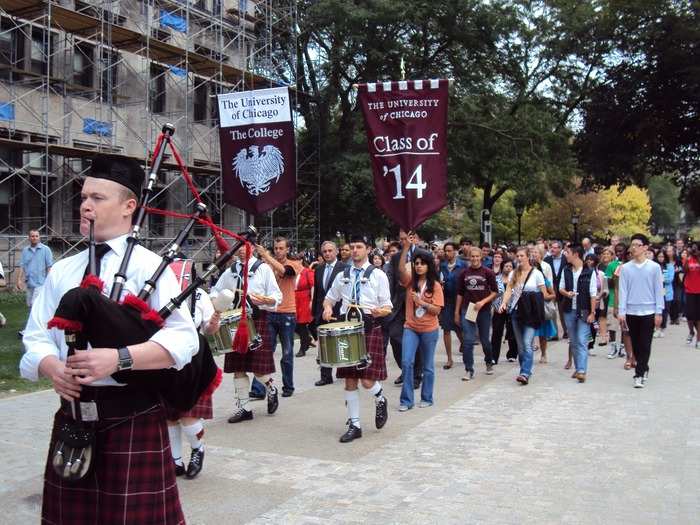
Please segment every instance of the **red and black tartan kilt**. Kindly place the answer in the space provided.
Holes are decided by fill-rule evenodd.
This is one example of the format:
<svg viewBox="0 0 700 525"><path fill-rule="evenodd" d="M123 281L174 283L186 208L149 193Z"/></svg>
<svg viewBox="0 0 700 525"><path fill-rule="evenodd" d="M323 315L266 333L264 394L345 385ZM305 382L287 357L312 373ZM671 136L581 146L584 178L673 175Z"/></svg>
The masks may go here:
<svg viewBox="0 0 700 525"><path fill-rule="evenodd" d="M258 376L275 373L275 366L273 357L272 336L267 319L268 312L260 309L258 317L254 320L256 331L262 338L262 345L257 349L243 354L236 352L229 352L225 354L224 365L224 373L243 372L251 372Z"/></svg>
<svg viewBox="0 0 700 525"><path fill-rule="evenodd" d="M352 378L374 380L385 380L387 377L387 372L384 348L383 335L381 326L376 325L369 331L365 331L365 340L368 353L371 358L371 365L364 369L359 369L356 367L342 367L337 369L336 378Z"/></svg>
<svg viewBox="0 0 700 525"><path fill-rule="evenodd" d="M96 454L94 468L87 477L76 482L66 482L55 473L51 465L51 453L55 443L58 427L66 416L59 410L55 416L44 480L42 523L69 525L103 525L133 523L173 525L186 523L181 509L164 411L159 404L141 414L124 418L105 419L99 422L96 437Z"/></svg>
<svg viewBox="0 0 700 525"><path fill-rule="evenodd" d="M176 421L185 417L203 419L213 419L213 407L212 394L202 394L197 401L193 408L186 412L181 412L171 407L164 403L166 418L171 421Z"/></svg>

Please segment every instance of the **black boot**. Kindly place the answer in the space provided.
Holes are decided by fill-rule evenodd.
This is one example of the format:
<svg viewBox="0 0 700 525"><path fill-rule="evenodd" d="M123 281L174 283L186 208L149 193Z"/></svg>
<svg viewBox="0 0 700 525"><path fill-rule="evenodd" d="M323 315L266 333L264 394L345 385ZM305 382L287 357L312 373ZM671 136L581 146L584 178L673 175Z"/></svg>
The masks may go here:
<svg viewBox="0 0 700 525"><path fill-rule="evenodd" d="M253 412L240 408L239 407L236 411L228 420L229 423L237 423L242 421L251 420L253 419Z"/></svg>
<svg viewBox="0 0 700 525"><path fill-rule="evenodd" d="M203 467L204 453L204 447L202 446L197 449L193 449L191 455L190 462L187 469L186 476L187 479L194 479L201 471Z"/></svg>
<svg viewBox="0 0 700 525"><path fill-rule="evenodd" d="M357 427L352 424L349 419L347 423L348 425L348 429L340 438L340 443L347 443L362 437L362 432L361 428Z"/></svg>
<svg viewBox="0 0 700 525"><path fill-rule="evenodd" d="M386 397L382 396L380 400L376 402L375 425L377 429L381 429L386 423L388 418L388 405Z"/></svg>
<svg viewBox="0 0 700 525"><path fill-rule="evenodd" d="M267 412L271 415L275 413L278 408L279 404L278 389L273 385L268 389L267 396Z"/></svg>

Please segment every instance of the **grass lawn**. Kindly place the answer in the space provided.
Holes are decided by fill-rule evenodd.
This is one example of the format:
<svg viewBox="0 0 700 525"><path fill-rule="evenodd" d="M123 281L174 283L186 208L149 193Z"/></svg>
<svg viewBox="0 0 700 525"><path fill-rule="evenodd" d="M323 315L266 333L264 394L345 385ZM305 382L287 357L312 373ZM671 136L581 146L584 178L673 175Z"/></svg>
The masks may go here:
<svg viewBox="0 0 700 525"><path fill-rule="evenodd" d="M1 293L0 298L0 310L5 316L7 320L6 326L0 329L0 397L44 389L52 387L48 380L42 380L38 382L32 382L22 379L19 375L18 365L24 350L23 346L17 332L24 328L29 311L25 303L25 298L23 294Z"/></svg>

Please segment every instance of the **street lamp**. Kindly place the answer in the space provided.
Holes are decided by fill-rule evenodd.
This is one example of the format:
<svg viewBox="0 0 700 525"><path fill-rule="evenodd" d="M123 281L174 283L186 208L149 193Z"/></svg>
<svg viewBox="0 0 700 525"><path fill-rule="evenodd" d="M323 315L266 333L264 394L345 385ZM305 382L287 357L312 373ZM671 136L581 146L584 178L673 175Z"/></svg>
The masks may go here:
<svg viewBox="0 0 700 525"><path fill-rule="evenodd" d="M571 222L573 226L574 230L574 244L578 244L578 225L580 220L580 216L578 215L575 211L571 218Z"/></svg>
<svg viewBox="0 0 700 525"><path fill-rule="evenodd" d="M515 210L518 220L518 245L521 245L521 224L522 216L524 212L524 206L521 204L516 204L515 206Z"/></svg>

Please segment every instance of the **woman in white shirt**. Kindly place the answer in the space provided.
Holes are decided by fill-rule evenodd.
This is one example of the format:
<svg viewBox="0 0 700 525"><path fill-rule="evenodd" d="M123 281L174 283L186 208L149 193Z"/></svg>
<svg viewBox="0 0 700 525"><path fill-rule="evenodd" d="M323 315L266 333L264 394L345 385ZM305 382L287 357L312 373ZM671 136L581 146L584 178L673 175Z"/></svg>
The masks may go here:
<svg viewBox="0 0 700 525"><path fill-rule="evenodd" d="M517 269L512 272L499 310L504 312L513 295L513 307L511 319L514 332L518 346L518 355L520 366L520 372L516 379L521 385L527 385L532 372L533 364L533 352L532 343L538 327L523 324L518 320L517 311L519 299L524 292L542 293L544 298L549 297L545 284L545 278L541 271L533 267L530 263L527 248L521 247L516 251Z"/></svg>

